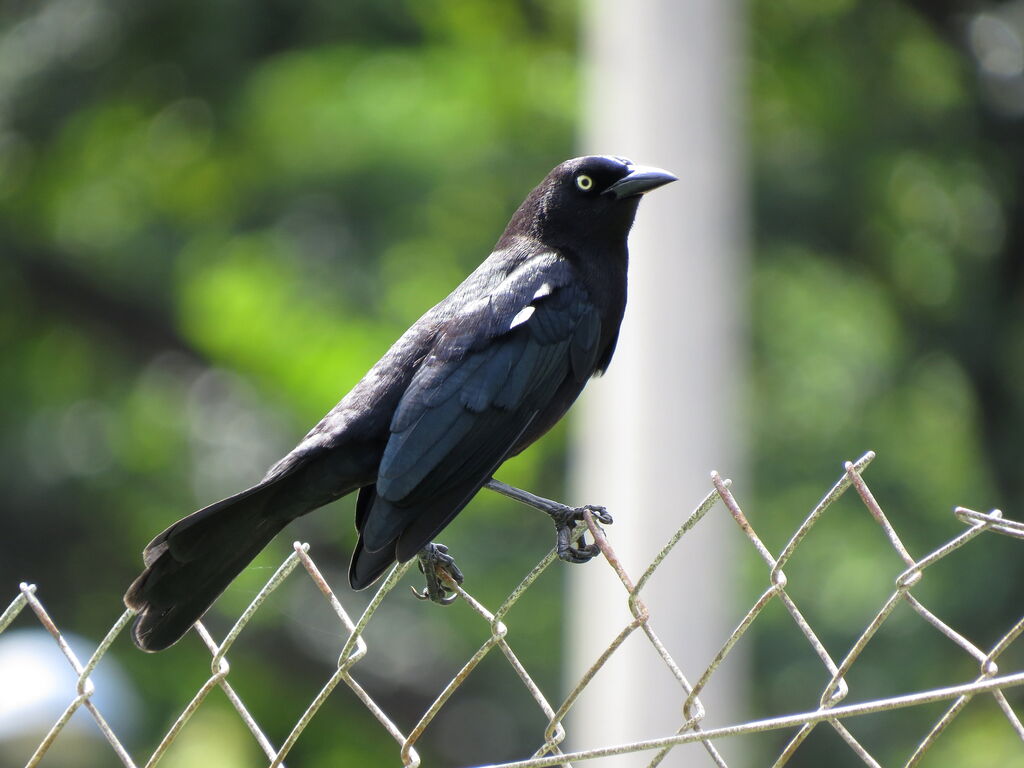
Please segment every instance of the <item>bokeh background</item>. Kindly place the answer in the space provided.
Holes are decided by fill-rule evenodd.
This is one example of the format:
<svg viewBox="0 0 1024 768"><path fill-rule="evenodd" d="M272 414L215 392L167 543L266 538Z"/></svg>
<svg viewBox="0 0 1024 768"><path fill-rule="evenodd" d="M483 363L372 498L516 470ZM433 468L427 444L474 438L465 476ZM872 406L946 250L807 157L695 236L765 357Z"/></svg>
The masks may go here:
<svg viewBox="0 0 1024 768"><path fill-rule="evenodd" d="M486 254L526 191L577 146L580 115L580 6L568 0L376 1L51 0L0 4L0 484L0 599L31 581L58 622L94 644L121 612L120 596L138 569L141 546L173 519L257 480L365 371L410 322L457 284ZM913 552L926 552L957 533L953 504L1024 512L1024 2L753 0L746 7L747 134L752 218L749 445L753 490L742 496L770 546L778 550L848 457L879 451L869 481ZM293 579L262 609L232 653L232 682L277 743L322 684L337 652L337 623L307 580ZM430 612L395 599L370 631L378 652L358 667L368 687L398 721L410 725L486 635L469 611ZM861 514L826 527L824 544L794 560L790 577L828 647L847 647L887 594L892 567L877 568L877 528ZM493 762L528 755L543 725L541 714L497 659L476 671L421 743L429 765ZM209 656L194 637L157 658L137 653L120 637L107 666L124 695L109 705L130 749L150 750L205 678ZM950 622L986 648L1019 616L1024 563L1012 542L993 539L940 565L930 589ZM549 545L549 523L483 494L445 535L485 603L502 598ZM859 662L859 691L878 695L960 682L976 674L968 658L920 630L909 611L879 638L878 663ZM782 611L766 615L750 644L752 716L797 711L823 682L814 658L794 661L796 635ZM331 583L341 584L352 544L351 500L296 523L220 600L207 619L215 634L226 630L296 539L309 540ZM294 765L389 765L395 746L353 697L337 692L292 752ZM162 765L257 765L259 750L221 696L213 694ZM562 570L555 568L523 600L532 621L516 624L516 648L543 685L558 691L562 661ZM1022 757L1020 744L992 702L978 702L959 719L932 765L1008 765ZM564 426L503 469L501 479L558 498L564 491L567 458ZM887 764L939 710L865 719L865 740ZM60 740L44 765L111 765L82 712L82 735ZM18 728L0 728L0 764L21 764L41 734L11 715ZM854 765L819 728L796 764ZM27 619L4 635L29 643ZM0 708L17 686L0 678ZM764 577L750 562L750 595ZM500 557L472 542L501 542Z"/></svg>

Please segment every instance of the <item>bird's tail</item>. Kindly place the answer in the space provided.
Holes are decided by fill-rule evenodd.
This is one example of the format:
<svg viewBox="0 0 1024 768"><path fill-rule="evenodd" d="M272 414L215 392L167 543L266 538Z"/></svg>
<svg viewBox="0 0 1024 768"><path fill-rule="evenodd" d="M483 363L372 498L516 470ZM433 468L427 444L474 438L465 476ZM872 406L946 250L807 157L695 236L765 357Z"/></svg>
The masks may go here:
<svg viewBox="0 0 1024 768"><path fill-rule="evenodd" d="M138 611L131 632L134 643L143 651L159 651L177 642L207 610L228 585L292 518L270 513L275 488L273 484L261 484L198 511L175 523L156 537L144 550L145 569L129 588L124 598L126 605Z"/></svg>

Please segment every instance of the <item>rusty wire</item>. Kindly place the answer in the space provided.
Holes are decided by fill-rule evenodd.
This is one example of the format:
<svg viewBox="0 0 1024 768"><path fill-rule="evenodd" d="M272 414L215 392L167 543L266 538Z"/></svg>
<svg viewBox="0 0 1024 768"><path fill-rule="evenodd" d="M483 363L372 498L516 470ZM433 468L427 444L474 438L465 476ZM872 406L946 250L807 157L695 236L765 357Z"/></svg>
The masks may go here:
<svg viewBox="0 0 1024 768"><path fill-rule="evenodd" d="M924 738L915 747L905 766L915 766L974 696L992 696L1014 732L1024 743L1024 726L1005 695L1008 690L1024 684L1024 670L1001 671L996 661L1024 631L1024 615L990 648L979 648L927 607L911 592L933 564L980 536L993 533L1024 540L1024 523L1008 519L998 510L984 513L957 507L955 515L968 529L919 559L911 555L861 476L875 455L871 451L855 462L846 462L843 475L805 519L776 558L762 542L730 490L730 482L712 472L712 488L635 582L622 566L607 536L589 512L576 537L588 530L622 584L631 618L556 707L546 696L507 641L506 618L517 601L557 558L552 550L493 611L455 583L448 584L489 627L488 637L406 733L357 681L352 670L370 650L363 634L376 612L410 568L409 562L392 570L360 616L354 621L308 553L309 545L295 542L294 551L270 578L222 641L215 641L200 622L194 628L211 653L210 675L146 760L136 763L92 700L96 688L90 675L132 616L130 609L121 615L85 663L77 657L39 599L34 585L25 584L0 617L0 634L27 608L52 636L78 677L70 702L28 760L27 768L37 765L79 707L88 710L121 763L130 768L155 766L214 688L222 690L266 756L270 768L282 766L287 755L336 686L344 681L396 743L397 757L406 768L421 765L415 745L457 689L490 652L501 652L548 721L532 757L491 768L540 768L620 754L654 752L647 765L656 766L672 748L685 743L701 742L713 764L728 766L714 742L729 736L797 728L773 764L785 765L816 726L830 726L867 766L881 765L844 725L847 718L941 701L951 702ZM768 585L693 684L689 682L655 632L653 618L640 596L644 586L685 534L701 522L721 502L768 571ZM339 620L343 631L337 666L279 747L275 747L229 683L229 650L270 593L298 569L314 582ZM852 487L870 516L882 529L901 566L894 571L893 592L844 655L830 653L788 593L785 566L823 514ZM699 697L713 675L765 608L775 599L781 603L829 675L815 710L713 728L701 727L706 711ZM682 718L677 732L654 739L566 752L560 747L567 734L562 721L592 679L628 637L640 630L681 688ZM977 677L962 684L851 704L844 703L850 692L846 675L890 615L902 603L978 663Z"/></svg>

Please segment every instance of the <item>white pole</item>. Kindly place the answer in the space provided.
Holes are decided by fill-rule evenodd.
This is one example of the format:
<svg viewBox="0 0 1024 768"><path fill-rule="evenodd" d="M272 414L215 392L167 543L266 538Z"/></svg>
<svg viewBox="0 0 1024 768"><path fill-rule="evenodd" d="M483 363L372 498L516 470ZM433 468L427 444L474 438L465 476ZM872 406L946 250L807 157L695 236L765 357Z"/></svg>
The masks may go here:
<svg viewBox="0 0 1024 768"><path fill-rule="evenodd" d="M641 204L630 247L629 298L619 346L607 377L592 383L577 411L574 436L573 500L606 505L616 520L607 530L613 546L634 580L709 489L712 468L739 481L744 475L744 420L741 415L746 349L746 261L747 235L742 118L744 57L741 4L735 0L593 0L585 5L586 36L584 153L618 154L675 172L681 180L648 196ZM696 681L744 613L732 598L738 575L739 533L720 505L680 543L643 592L655 629L691 683ZM571 747L579 749L670 735L682 724L683 691L639 630L592 682L571 716L568 731ZM571 594L574 613L569 632L572 684L628 622L623 588L601 560L572 570ZM708 710L706 723L739 722L744 710L743 659L720 668L702 699ZM701 747L676 748L662 766L711 764ZM601 762L611 767L647 764L634 754ZM735 745L721 746L726 757L736 755Z"/></svg>

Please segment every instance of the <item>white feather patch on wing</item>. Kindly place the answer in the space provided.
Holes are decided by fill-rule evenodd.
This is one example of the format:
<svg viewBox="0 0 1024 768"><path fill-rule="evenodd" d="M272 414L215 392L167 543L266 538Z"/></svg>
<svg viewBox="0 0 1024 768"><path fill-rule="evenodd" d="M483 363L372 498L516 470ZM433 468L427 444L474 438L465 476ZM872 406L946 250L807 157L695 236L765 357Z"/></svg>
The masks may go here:
<svg viewBox="0 0 1024 768"><path fill-rule="evenodd" d="M511 330L527 321L531 317L535 310L535 307L531 305L527 305L514 316L508 329Z"/></svg>
<svg viewBox="0 0 1024 768"><path fill-rule="evenodd" d="M540 298L550 295L554 289L551 283L545 281L535 293L533 297L534 301Z"/></svg>

